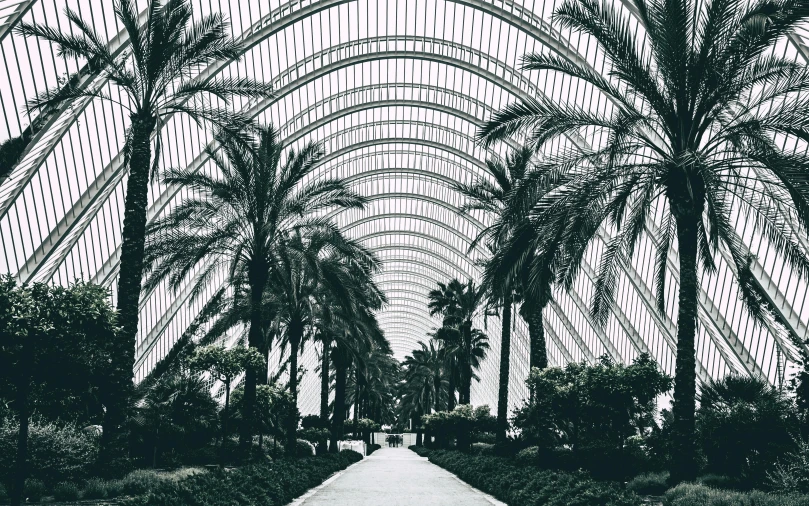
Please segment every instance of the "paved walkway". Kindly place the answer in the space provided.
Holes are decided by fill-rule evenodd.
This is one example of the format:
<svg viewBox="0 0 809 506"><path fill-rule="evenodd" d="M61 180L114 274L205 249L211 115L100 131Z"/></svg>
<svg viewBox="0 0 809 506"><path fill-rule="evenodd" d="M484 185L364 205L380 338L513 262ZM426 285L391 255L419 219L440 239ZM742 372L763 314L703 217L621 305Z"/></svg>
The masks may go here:
<svg viewBox="0 0 809 506"><path fill-rule="evenodd" d="M293 506L355 506L414 506L480 506L505 505L475 489L445 470L429 462L406 448L382 448L301 498L293 502Z"/></svg>

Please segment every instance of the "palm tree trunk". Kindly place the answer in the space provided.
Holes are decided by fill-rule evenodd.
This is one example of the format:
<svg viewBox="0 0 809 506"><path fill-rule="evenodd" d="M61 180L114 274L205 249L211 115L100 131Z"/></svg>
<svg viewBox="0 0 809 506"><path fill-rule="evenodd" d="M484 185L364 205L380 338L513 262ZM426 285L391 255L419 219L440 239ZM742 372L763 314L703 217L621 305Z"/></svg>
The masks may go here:
<svg viewBox="0 0 809 506"><path fill-rule="evenodd" d="M433 405L436 412L440 410L440 399L441 383L441 379L440 372L436 372L433 377L434 399Z"/></svg>
<svg viewBox="0 0 809 506"><path fill-rule="evenodd" d="M262 300L268 277L268 266L264 260L257 257L250 263L248 275L251 293L250 324L248 336L248 346L260 351L264 348L262 328ZM256 392L258 372L252 368L248 368L245 372L243 401L242 408L242 423L240 429L239 447L243 451L247 451L252 442L255 425L255 414ZM266 376L266 369L263 375Z"/></svg>
<svg viewBox="0 0 809 506"><path fill-rule="evenodd" d="M30 380L28 377L28 369L26 366L26 370L21 371L25 378L18 384L17 393L17 408L19 420L19 428L17 446L16 465L12 490L11 501L11 506L20 506L23 500L24 485L27 475L28 440L29 432L29 398ZM23 350L24 354L30 353ZM24 348L31 347L24 345Z"/></svg>
<svg viewBox="0 0 809 506"><path fill-rule="evenodd" d="M497 441L502 442L506 441L506 434L508 427L508 399L511 335L512 305L512 295L510 290L507 290L507 294L504 298L503 305L501 351L499 377L499 384L497 416L497 430L496 435Z"/></svg>
<svg viewBox="0 0 809 506"><path fill-rule="evenodd" d="M149 175L151 163L151 136L156 124L155 118L148 114L133 114L131 118L131 149L125 201L120 264L117 297L118 324L121 328L115 343L111 343L111 358L105 402L100 458L102 463L109 464L115 459L126 457L126 439L124 426L126 421L133 391L135 352L143 271Z"/></svg>
<svg viewBox="0 0 809 506"><path fill-rule="evenodd" d="M548 365L547 356L547 350L544 327L544 322L542 316L544 305L539 305L530 307L528 320L530 343L530 368L546 369Z"/></svg>
<svg viewBox="0 0 809 506"><path fill-rule="evenodd" d="M345 403L346 390L347 370L345 358L342 355L341 350L338 350L334 358L335 368L335 390L334 407L332 417L332 428L329 451L335 453L338 451L337 444L338 439L342 437L342 433L344 429L344 423L346 414Z"/></svg>
<svg viewBox="0 0 809 506"><path fill-rule="evenodd" d="M297 375L299 346L303 331L303 326L296 322L289 326L290 357L289 362L289 388L292 398L292 405L297 411L297 399L298 395ZM297 432L298 417L294 415L287 418L287 433L286 450L287 456L296 456Z"/></svg>
<svg viewBox="0 0 809 506"><path fill-rule="evenodd" d="M686 213L675 213L678 242L680 278L678 300L679 304L677 326L677 351L673 400L672 460L670 474L673 482L690 481L696 478L697 466L695 439L695 411L696 377L695 343L698 287L697 258L698 239L697 230L699 215L693 217Z"/></svg>
<svg viewBox="0 0 809 506"><path fill-rule="evenodd" d="M471 333L472 325L469 321L464 327L464 333L463 337L464 341L464 355L462 359L462 369L460 399L460 404L471 404L471 383L472 379L471 350Z"/></svg>
<svg viewBox="0 0 809 506"><path fill-rule="evenodd" d="M455 382L456 372L456 367L455 358L451 358L449 362L448 373L449 371L448 387L447 411L454 410L456 402L455 394L456 388Z"/></svg>
<svg viewBox="0 0 809 506"><path fill-rule="evenodd" d="M331 340L324 337L323 344L321 370L321 388L320 411L320 416L323 427L328 427L328 411L329 389L329 378L330 366L329 362L330 344ZM317 446L318 454L324 454L327 450L327 445L324 443Z"/></svg>
<svg viewBox="0 0 809 506"><path fill-rule="evenodd" d="M354 427L354 431L353 435L355 439L358 438L358 425L359 415L360 399L359 401L360 393L360 373L359 364L357 364L355 371L355 386L354 409L353 417Z"/></svg>
<svg viewBox="0 0 809 506"><path fill-rule="evenodd" d="M227 440L229 416L230 383L231 379L229 377L226 381L226 396L223 414L222 429L222 438L219 457L220 463L220 467L224 467L225 462L226 440Z"/></svg>

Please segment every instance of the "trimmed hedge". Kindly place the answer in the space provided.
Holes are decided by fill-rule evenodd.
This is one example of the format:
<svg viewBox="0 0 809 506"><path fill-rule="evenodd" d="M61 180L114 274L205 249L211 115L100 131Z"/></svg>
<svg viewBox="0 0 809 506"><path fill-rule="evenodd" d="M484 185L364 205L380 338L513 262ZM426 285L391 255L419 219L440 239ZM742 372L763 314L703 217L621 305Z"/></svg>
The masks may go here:
<svg viewBox="0 0 809 506"><path fill-rule="evenodd" d="M243 506L253 505L270 506L279 506L285 504L321 483L332 474L362 460L362 456L356 452L344 449L338 454L334 454L290 460L281 460L248 466L228 471L218 470L207 473L198 474L177 482L166 481L161 484L146 495L126 500L123 504L127 506Z"/></svg>
<svg viewBox="0 0 809 506"><path fill-rule="evenodd" d="M642 500L632 492L622 490L617 483L595 481L582 471L573 473L543 470L535 467L519 465L506 458L483 455L471 455L456 451L436 450L427 450L423 449L413 450L422 456L426 455L431 462L450 471L469 484L511 505L518 506L638 506Z"/></svg>
<svg viewBox="0 0 809 506"><path fill-rule="evenodd" d="M367 445L366 446L366 452L367 456L369 456L375 451L381 448L381 445L377 444L369 444Z"/></svg>
<svg viewBox="0 0 809 506"><path fill-rule="evenodd" d="M809 506L809 495L789 494L784 495L767 493L760 491L742 492L717 489L703 485L690 483L679 485L665 493L664 500L664 505L669 506L793 506Z"/></svg>

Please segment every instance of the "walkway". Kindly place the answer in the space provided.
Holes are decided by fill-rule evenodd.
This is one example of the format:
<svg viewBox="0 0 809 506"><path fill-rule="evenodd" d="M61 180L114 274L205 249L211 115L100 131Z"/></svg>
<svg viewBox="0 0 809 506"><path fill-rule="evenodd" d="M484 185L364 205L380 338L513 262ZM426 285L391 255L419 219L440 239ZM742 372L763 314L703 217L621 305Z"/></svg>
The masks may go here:
<svg viewBox="0 0 809 506"><path fill-rule="evenodd" d="M352 466L308 495L292 503L295 506L379 506L449 506L453 505L476 506L505 505L475 489L445 470L429 462L406 448L382 448L360 462Z"/></svg>

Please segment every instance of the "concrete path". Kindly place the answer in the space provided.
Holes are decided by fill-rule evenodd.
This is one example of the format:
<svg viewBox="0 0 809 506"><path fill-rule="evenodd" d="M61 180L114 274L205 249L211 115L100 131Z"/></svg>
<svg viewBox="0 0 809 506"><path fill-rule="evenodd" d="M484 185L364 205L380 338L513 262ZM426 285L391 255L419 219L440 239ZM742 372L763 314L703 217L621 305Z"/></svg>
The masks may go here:
<svg viewBox="0 0 809 506"><path fill-rule="evenodd" d="M475 489L448 472L405 448L382 448L292 503L295 506L355 506L453 506L505 506L505 504Z"/></svg>

